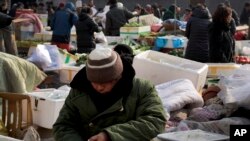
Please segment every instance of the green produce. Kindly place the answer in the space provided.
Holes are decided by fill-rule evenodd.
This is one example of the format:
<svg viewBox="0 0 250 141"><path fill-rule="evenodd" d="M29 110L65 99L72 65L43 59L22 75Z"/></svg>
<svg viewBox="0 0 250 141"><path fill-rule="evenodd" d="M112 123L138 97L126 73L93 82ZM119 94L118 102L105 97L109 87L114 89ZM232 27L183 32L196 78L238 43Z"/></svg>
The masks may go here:
<svg viewBox="0 0 250 141"><path fill-rule="evenodd" d="M82 54L76 61L76 62L75 66L79 66L86 63L87 58L87 54Z"/></svg>
<svg viewBox="0 0 250 141"><path fill-rule="evenodd" d="M129 22L131 23L127 23L123 26L128 27L138 27L143 26L143 24L135 22Z"/></svg>
<svg viewBox="0 0 250 141"><path fill-rule="evenodd" d="M43 41L29 40L24 40L22 41L16 41L17 47L35 47L39 44L43 44L44 42Z"/></svg>
<svg viewBox="0 0 250 141"><path fill-rule="evenodd" d="M114 45L118 44L118 42L111 42L107 45Z"/></svg>

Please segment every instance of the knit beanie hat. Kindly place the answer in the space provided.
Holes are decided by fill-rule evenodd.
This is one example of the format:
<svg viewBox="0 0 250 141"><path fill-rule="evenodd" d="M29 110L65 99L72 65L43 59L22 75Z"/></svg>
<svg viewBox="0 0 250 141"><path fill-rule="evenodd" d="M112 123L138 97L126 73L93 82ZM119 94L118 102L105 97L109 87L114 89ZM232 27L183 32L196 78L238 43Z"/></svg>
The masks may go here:
<svg viewBox="0 0 250 141"><path fill-rule="evenodd" d="M94 49L88 56L88 58L86 64L86 71L88 80L92 82L103 83L111 81L116 79L120 77L123 71L123 66L122 61L118 53L109 48L106 48L101 47Z"/></svg>

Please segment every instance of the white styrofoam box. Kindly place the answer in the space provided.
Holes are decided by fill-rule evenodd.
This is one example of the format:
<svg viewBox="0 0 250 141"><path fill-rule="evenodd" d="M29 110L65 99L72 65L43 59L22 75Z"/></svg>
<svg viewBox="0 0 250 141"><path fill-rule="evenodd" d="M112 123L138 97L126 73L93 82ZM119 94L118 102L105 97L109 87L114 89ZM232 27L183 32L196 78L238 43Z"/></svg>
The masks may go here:
<svg viewBox="0 0 250 141"><path fill-rule="evenodd" d="M133 66L136 72L136 76L150 81L154 84L156 85L167 82L171 80L180 79L186 78L192 81L196 89L200 92L205 84L206 78L207 77L208 65L206 64L193 61L181 58L156 51L149 50L139 54L134 57Z"/></svg>
<svg viewBox="0 0 250 141"><path fill-rule="evenodd" d="M109 43L116 42L121 43L122 42L124 38L119 36L106 36L106 38L108 42Z"/></svg>
<svg viewBox="0 0 250 141"><path fill-rule="evenodd" d="M234 71L235 70L239 68L240 68L241 65L233 63L207 63L208 67L208 72L207 76L210 77L216 77L220 76L224 75L222 76L227 76L231 75Z"/></svg>
<svg viewBox="0 0 250 141"><path fill-rule="evenodd" d="M34 37L36 40L47 41L51 41L52 37L52 33L53 35L52 31L44 31L40 33L36 33L35 32ZM76 42L76 33L75 32L71 32L71 35L70 40L74 42Z"/></svg>
<svg viewBox="0 0 250 141"><path fill-rule="evenodd" d="M235 54L238 55L250 55L250 50L249 52L250 48L250 40L238 40L240 41L236 41L235 44Z"/></svg>
<svg viewBox="0 0 250 141"><path fill-rule="evenodd" d="M166 35L168 36L165 36L157 37L155 41L155 46L159 48L182 48L187 46L188 39L186 37L182 36Z"/></svg>
<svg viewBox="0 0 250 141"><path fill-rule="evenodd" d="M129 23L134 22L138 22L139 19L139 22L143 24L144 25L146 25L151 26L149 25L155 24L162 23L162 20L154 16L154 14L145 14L147 15L143 15L138 17L136 16L130 19L129 18Z"/></svg>
<svg viewBox="0 0 250 141"><path fill-rule="evenodd" d="M60 82L67 84L69 84L72 80L76 74L83 66L78 67L76 66L63 65L59 72L60 78Z"/></svg>
<svg viewBox="0 0 250 141"><path fill-rule="evenodd" d="M46 27L47 26L48 14L37 14L37 15L41 21L43 25L43 27Z"/></svg>
<svg viewBox="0 0 250 141"><path fill-rule="evenodd" d="M28 40L33 38L34 34L34 28L33 24L30 24L26 25L21 25L20 28L20 39L23 40Z"/></svg>
<svg viewBox="0 0 250 141"><path fill-rule="evenodd" d="M138 38L139 38L140 34L145 33L149 33L151 31L151 27L149 26L132 27L124 27L126 26L120 28L120 36L123 37Z"/></svg>
<svg viewBox="0 0 250 141"><path fill-rule="evenodd" d="M26 25L21 25L20 29L21 31L25 31L34 32L34 25L33 24L30 24Z"/></svg>
<svg viewBox="0 0 250 141"><path fill-rule="evenodd" d="M51 41L52 37L52 32L45 31L40 33L36 33L35 32L34 37L36 40L47 41Z"/></svg>
<svg viewBox="0 0 250 141"><path fill-rule="evenodd" d="M37 125L45 128L52 129L52 127L56 120L62 107L64 104L67 94L64 94L64 92L60 90L50 89L41 89L41 90L33 92L28 93L31 97L32 110L33 118L33 123ZM54 91L57 91L56 95L52 95Z"/></svg>

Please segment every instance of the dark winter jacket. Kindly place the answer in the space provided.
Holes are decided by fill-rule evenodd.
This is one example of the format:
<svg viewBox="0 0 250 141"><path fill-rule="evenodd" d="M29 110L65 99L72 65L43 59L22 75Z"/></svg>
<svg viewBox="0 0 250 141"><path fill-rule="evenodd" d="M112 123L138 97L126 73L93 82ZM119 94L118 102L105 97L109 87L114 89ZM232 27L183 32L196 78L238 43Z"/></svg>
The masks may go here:
<svg viewBox="0 0 250 141"><path fill-rule="evenodd" d="M241 25L246 24L247 24L248 26L250 14L250 11L248 11L244 9L243 10L240 16L240 24L243 24Z"/></svg>
<svg viewBox="0 0 250 141"><path fill-rule="evenodd" d="M0 29L8 26L12 23L12 17L4 13L0 12Z"/></svg>
<svg viewBox="0 0 250 141"><path fill-rule="evenodd" d="M110 93L103 95L96 92L89 81L87 80L85 67L77 73L70 85L72 88L70 93L66 100L58 118L53 127L53 133L56 141L87 141L92 136L104 131L108 134L111 141L148 141L164 130L165 122L165 114L161 102L153 85L148 82L134 78L135 72L131 65L127 62L123 60L124 68L121 79L119 80Z"/></svg>
<svg viewBox="0 0 250 141"><path fill-rule="evenodd" d="M77 52L80 53L90 53L93 48L94 50L95 46L95 41L94 32L100 32L100 31L97 24L96 24L92 18L85 13L81 13L79 16L79 21L75 24L77 37Z"/></svg>
<svg viewBox="0 0 250 141"><path fill-rule="evenodd" d="M228 25L223 24L219 23L214 23L214 22L210 25L209 26L209 50L210 62L215 63L226 63L233 62L233 58L235 46L235 41L232 34L230 30L230 26Z"/></svg>
<svg viewBox="0 0 250 141"><path fill-rule="evenodd" d="M233 9L232 10L232 18L234 19L236 26L239 26L240 24L240 19L237 12Z"/></svg>
<svg viewBox="0 0 250 141"><path fill-rule="evenodd" d="M209 58L209 50L208 31L208 26L211 22L211 18L208 10L203 8L195 8L193 11L192 17L190 19L187 24L186 29L186 37L189 39L185 54L185 58L196 61L201 62L208 62Z"/></svg>
<svg viewBox="0 0 250 141"><path fill-rule="evenodd" d="M119 36L120 34L120 27L124 26L128 21L128 20L134 16L132 13L125 8L116 7L118 6L115 4L110 6L110 10L106 15L106 23L105 30L106 35L111 36Z"/></svg>
<svg viewBox="0 0 250 141"><path fill-rule="evenodd" d="M170 19L175 19L180 20L180 15L176 13L176 10L177 6L173 5L171 5L164 13L162 18L163 20L164 21Z"/></svg>
<svg viewBox="0 0 250 141"><path fill-rule="evenodd" d="M53 19L51 22L51 28L53 31L53 35L58 35L63 36L65 35L70 36L71 29L74 23L75 24L77 22L78 18L76 14L77 13L74 13L75 8L73 4L73 3L70 2L66 3L66 4L64 9L60 9L55 12Z"/></svg>

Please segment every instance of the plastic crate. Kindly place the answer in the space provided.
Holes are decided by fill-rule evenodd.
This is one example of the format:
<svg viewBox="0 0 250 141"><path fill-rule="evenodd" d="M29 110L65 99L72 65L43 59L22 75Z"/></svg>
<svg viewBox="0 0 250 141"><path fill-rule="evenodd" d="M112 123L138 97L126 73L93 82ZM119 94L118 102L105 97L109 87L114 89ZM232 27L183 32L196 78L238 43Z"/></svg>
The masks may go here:
<svg viewBox="0 0 250 141"><path fill-rule="evenodd" d="M174 56L159 52L150 50L139 54L134 57L133 66L136 72L136 77L142 78L150 81L154 84L157 85L171 80L180 79L186 78L192 81L197 91L201 91L204 85L205 85L206 77L207 77L208 65Z"/></svg>
<svg viewBox="0 0 250 141"><path fill-rule="evenodd" d="M165 36L157 37L155 41L155 46L158 48L183 48L187 46L188 39L186 37L182 36L175 36L171 35L169 36Z"/></svg>
<svg viewBox="0 0 250 141"><path fill-rule="evenodd" d="M40 91L28 93L31 97L31 101L33 114L33 123L37 125L48 129L52 129L52 127L58 117L59 113L61 109L64 104L65 100L66 97L63 98L53 99L50 97L49 97L51 94L55 89L41 89Z"/></svg>

